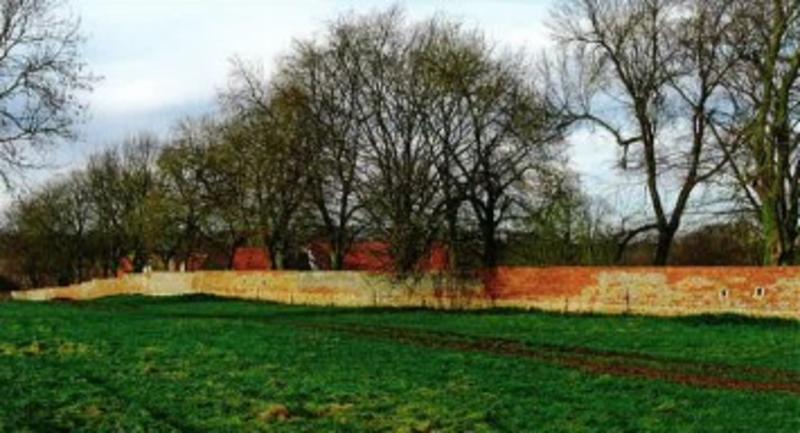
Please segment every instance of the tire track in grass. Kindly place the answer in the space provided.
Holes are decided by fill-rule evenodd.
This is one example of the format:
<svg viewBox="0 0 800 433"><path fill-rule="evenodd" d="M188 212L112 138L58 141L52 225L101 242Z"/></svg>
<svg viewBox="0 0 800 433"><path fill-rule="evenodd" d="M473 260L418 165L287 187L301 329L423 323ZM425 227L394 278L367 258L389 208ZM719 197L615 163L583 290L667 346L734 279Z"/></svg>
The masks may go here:
<svg viewBox="0 0 800 433"><path fill-rule="evenodd" d="M571 345L562 345L550 343L535 343L505 338L496 338L466 334L451 331L433 330L425 330L417 328L382 326L370 326L371 329L378 329L389 332L400 331L417 332L442 338L476 340L487 340L512 345L522 345L527 348L533 348L543 351L569 355L579 355L587 357L595 357L610 361L626 362L631 361L638 363L652 363L669 366L679 370L688 370L716 376L757 378L767 382L779 382L800 383L800 371L784 370L773 368L750 366L743 366L721 363L700 362L666 356L634 352L625 352ZM348 323L345 325L358 325Z"/></svg>
<svg viewBox="0 0 800 433"><path fill-rule="evenodd" d="M351 324L298 324L300 327L396 342L438 349L532 359L556 366L571 368L595 375L609 375L626 378L664 381L693 387L754 392L777 392L800 395L800 374L776 369L738 367L710 364L668 361L655 356L598 351L584 347L534 346L512 340L465 336L461 334L432 332L390 327L376 327ZM767 380L756 380L749 377L761 377Z"/></svg>
<svg viewBox="0 0 800 433"><path fill-rule="evenodd" d="M282 324L302 328L338 332L358 336L384 339L434 348L533 359L598 375L606 374L637 379L658 380L702 388L760 392L780 392L800 395L800 372L760 367L742 367L723 364L713 364L674 359L649 354L617 352L577 346L563 346L551 344L531 344L509 339L480 337L452 332L413 330L406 328L349 324L313 323L290 320L291 315L281 315L261 317L226 315L177 314L156 316L165 319L238 321L243 322L256 322L268 325Z"/></svg>
<svg viewBox="0 0 800 433"><path fill-rule="evenodd" d="M125 312L131 316L165 319L194 320L213 320L263 323L269 325L283 324L300 328L342 333L360 337L381 339L439 349L532 359L557 366L571 368L595 375L610 375L634 379L655 380L702 388L758 392L777 392L800 395L800 372L760 367L742 367L723 364L714 364L673 359L647 354L616 352L577 346L562 346L550 344L533 344L514 340L473 336L453 332L416 330L407 328L339 323L301 322L291 319L297 317L290 314L280 314L268 316L244 316L233 314L198 314L188 313L166 314L149 314L137 309Z"/></svg>

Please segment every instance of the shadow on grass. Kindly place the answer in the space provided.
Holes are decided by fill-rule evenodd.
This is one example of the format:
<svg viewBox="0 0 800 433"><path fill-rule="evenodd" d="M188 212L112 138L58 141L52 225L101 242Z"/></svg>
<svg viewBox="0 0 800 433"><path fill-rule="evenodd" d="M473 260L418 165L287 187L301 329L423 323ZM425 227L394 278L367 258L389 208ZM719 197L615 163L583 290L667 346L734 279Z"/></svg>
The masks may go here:
<svg viewBox="0 0 800 433"><path fill-rule="evenodd" d="M617 319L663 321L693 326L727 326L792 327L800 328L800 321L790 319L753 317L731 313L723 314L705 314L677 317L662 317L631 314L556 312L537 309L505 308L446 310L422 307L345 307L302 305L291 305L266 301L231 298L202 294L193 294L180 296L160 297L152 297L141 295L127 295L111 297L90 301L73 301L66 304L78 307L97 307L102 310L106 307L120 307L125 309L142 311L149 306L174 306L208 304L236 306L247 305L257 307L279 307L280 310L264 311L232 312L228 314L217 312L177 312L177 314L155 314L160 317L226 319L249 319L281 318L332 317L350 315L371 315L413 313L433 314L442 316L467 315L479 317L484 316L527 316L534 315L566 319Z"/></svg>
<svg viewBox="0 0 800 433"><path fill-rule="evenodd" d="M704 314L691 316L672 318L670 320L690 325L699 326L752 326L775 327L795 327L800 328L800 321L788 319L776 318L765 318L753 317L735 314Z"/></svg>

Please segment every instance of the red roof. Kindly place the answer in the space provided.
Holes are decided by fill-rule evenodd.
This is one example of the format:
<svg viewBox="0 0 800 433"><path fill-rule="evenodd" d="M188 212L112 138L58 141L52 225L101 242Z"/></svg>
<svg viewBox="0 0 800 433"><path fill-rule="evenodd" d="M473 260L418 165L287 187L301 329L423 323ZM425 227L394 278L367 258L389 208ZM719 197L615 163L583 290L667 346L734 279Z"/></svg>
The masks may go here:
<svg viewBox="0 0 800 433"><path fill-rule="evenodd" d="M362 271L388 272L393 268L392 260L388 244L383 242L373 241L368 242L362 242L353 244L344 259L344 267L347 270Z"/></svg>
<svg viewBox="0 0 800 433"><path fill-rule="evenodd" d="M134 266L132 261L128 257L124 257L119 260L117 272L117 277L122 277L134 271Z"/></svg>
<svg viewBox="0 0 800 433"><path fill-rule="evenodd" d="M379 241L366 241L354 243L344 258L344 269L356 271L389 272L393 270L393 264L388 243ZM420 262L420 268L424 271L441 271L447 268L448 262L447 250L443 246L437 245L432 247L429 256ZM320 270L331 270L331 248L328 242L314 242L309 247L315 267Z"/></svg>
<svg viewBox="0 0 800 433"><path fill-rule="evenodd" d="M237 249L234 255L233 262L233 269L239 271L269 270L272 266L269 254L264 248L247 247L243 247Z"/></svg>

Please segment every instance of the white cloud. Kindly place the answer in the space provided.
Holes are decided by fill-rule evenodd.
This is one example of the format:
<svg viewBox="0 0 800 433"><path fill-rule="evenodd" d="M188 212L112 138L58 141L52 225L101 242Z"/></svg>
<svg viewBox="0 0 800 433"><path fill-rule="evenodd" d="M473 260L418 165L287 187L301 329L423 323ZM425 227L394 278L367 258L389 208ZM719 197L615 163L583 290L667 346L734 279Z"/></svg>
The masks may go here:
<svg viewBox="0 0 800 433"><path fill-rule="evenodd" d="M279 56L289 50L294 39L308 37L323 30L326 22L348 11L366 12L391 6L394 2L382 0L307 0L285 1L249 0L75 0L75 10L82 16L84 29L88 36L87 57L93 71L104 78L89 99L93 120L86 128L86 140L94 144L98 138L93 131L103 130L102 139L107 140L110 128L139 123L136 119L152 118L155 113L165 113L171 107L185 107L190 112L197 111L193 105L208 104L226 81L230 57L234 55L263 60L268 70ZM547 41L543 23L550 0L516 1L471 0L457 2L440 0L410 0L402 4L412 19L421 19L439 12L463 21L467 26L483 28L489 37L513 48L525 47L534 50ZM170 116L183 117L182 113L171 109ZM158 129L164 129L163 122L159 122Z"/></svg>
<svg viewBox="0 0 800 433"><path fill-rule="evenodd" d="M74 9L82 18L84 30L88 37L86 56L91 70L103 78L89 98L91 108L90 121L84 128L84 143L64 147L53 157L58 166L79 166L90 153L140 130L165 133L178 119L211 110L216 93L226 83L230 57L235 55L262 60L268 72L279 56L290 50L293 39L311 37L323 31L326 23L347 12L364 13L388 7L398 2L391 0L73 0ZM400 3L412 20L423 19L437 13L462 21L468 27L478 27L501 46L536 53L549 44L549 32L545 25L549 9L555 0L408 0ZM577 145L572 152L587 180L608 177L608 163L605 153Z"/></svg>
<svg viewBox="0 0 800 433"><path fill-rule="evenodd" d="M74 11L81 15L84 30L87 35L86 57L92 72L104 77L89 98L92 118L84 128L84 143L65 146L55 153L53 161L57 167L79 167L88 156L109 143L142 130L165 133L178 119L211 110L216 93L226 83L230 57L240 55L248 59L261 59L269 71L279 56L290 50L293 39L309 37L323 31L326 23L341 14L353 11L363 13L385 8L398 2L390 0L73 0ZM552 44L546 24L550 7L559 0L407 0L400 3L411 19L423 19L437 13L462 21L465 26L482 29L489 38L510 49L523 49L534 54ZM582 179L601 195L617 195L623 186L613 167L617 156L615 146L603 137L583 130L573 136L570 154ZM6 198L0 193L0 209ZM48 173L38 173L36 178L44 178Z"/></svg>

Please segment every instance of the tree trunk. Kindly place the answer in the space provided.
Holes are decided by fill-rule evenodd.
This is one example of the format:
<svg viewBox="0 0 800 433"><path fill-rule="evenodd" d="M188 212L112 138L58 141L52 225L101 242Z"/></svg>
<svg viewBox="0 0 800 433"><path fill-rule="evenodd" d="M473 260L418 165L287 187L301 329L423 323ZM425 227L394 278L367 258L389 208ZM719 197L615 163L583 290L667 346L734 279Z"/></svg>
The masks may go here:
<svg viewBox="0 0 800 433"><path fill-rule="evenodd" d="M344 269L344 254L341 247L337 246L333 246L333 250L331 253L331 270L339 271Z"/></svg>
<svg viewBox="0 0 800 433"><path fill-rule="evenodd" d="M487 224L483 229L483 264L485 269L493 269L497 267L498 262L498 258L496 234L496 228L491 224Z"/></svg>
<svg viewBox="0 0 800 433"><path fill-rule="evenodd" d="M273 270L283 270L285 266L285 264L284 255L282 251L276 249L273 255L273 260L274 258L272 265Z"/></svg>
<svg viewBox="0 0 800 433"><path fill-rule="evenodd" d="M230 270L234 270L235 268L235 257L236 251L238 247L234 247L230 252L228 255L228 269Z"/></svg>
<svg viewBox="0 0 800 433"><path fill-rule="evenodd" d="M451 202L446 206L448 207L447 214L447 238L446 242L447 252L446 250L448 272L454 272L458 269L457 252L459 248L458 243L458 208L456 207Z"/></svg>
<svg viewBox="0 0 800 433"><path fill-rule="evenodd" d="M764 239L763 264L767 266L786 266L794 264L796 256L795 239L794 230L788 230L788 228L782 226L779 210L779 205L778 201L772 198L764 198L761 213L761 222Z"/></svg>
<svg viewBox="0 0 800 433"><path fill-rule="evenodd" d="M244 238L238 236L233 239L233 243L230 247L228 258L228 268L232 270L235 269L235 259L237 250L244 245L245 245L246 241Z"/></svg>
<svg viewBox="0 0 800 433"><path fill-rule="evenodd" d="M659 229L658 241L653 261L653 265L658 266L667 266L676 230L672 228Z"/></svg>
<svg viewBox="0 0 800 433"><path fill-rule="evenodd" d="M786 245L785 244L781 255L779 264L782 266L790 266L795 263L796 255L796 249L793 243L790 243Z"/></svg>

